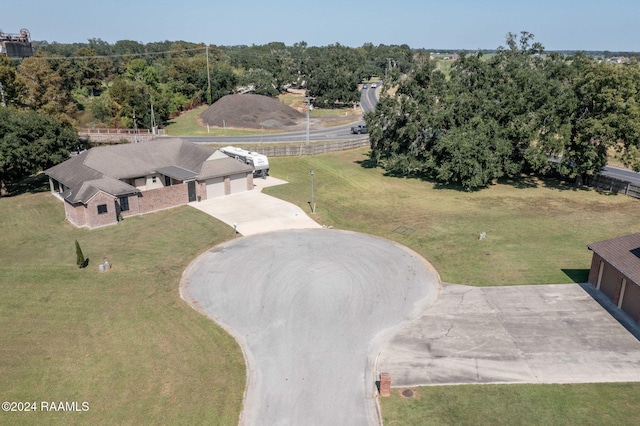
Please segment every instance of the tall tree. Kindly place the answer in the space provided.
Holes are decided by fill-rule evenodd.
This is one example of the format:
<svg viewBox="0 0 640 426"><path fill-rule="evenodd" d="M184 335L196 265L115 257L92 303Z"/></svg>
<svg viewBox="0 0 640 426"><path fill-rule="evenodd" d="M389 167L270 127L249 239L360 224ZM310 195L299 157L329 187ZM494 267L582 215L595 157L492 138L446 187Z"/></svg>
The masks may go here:
<svg viewBox="0 0 640 426"><path fill-rule="evenodd" d="M22 84L23 88L21 95L21 100L23 105L35 111L39 111L62 118L69 121L76 111L75 105L68 90L64 90L62 77L49 66L49 61L38 57L24 58L17 70L17 79Z"/></svg>
<svg viewBox="0 0 640 426"><path fill-rule="evenodd" d="M612 147L621 152L623 161L637 171L640 171L640 159L638 151L640 147L640 71L637 65L621 65L606 63L599 63L580 56L575 63L579 70L574 86L577 102L572 119L572 131L565 163L575 175L584 177L598 171L606 164L608 150Z"/></svg>
<svg viewBox="0 0 640 426"><path fill-rule="evenodd" d="M636 148L640 139L640 117L637 103L638 67L612 69L578 57L571 66L557 55L545 56L543 46L533 42L533 34L522 32L519 37L508 33L505 47L498 48L494 56L485 59L480 52L474 55L461 54L451 70L449 80L440 79L441 73L426 60L405 80L399 83L396 97L382 97L375 111L365 116L369 127L373 159L393 173L426 175L446 182L456 182L469 189L485 186L501 177L517 177L524 171L545 173L553 169L552 158L563 158L558 169L566 175L597 172L605 163L607 148L616 144L630 165L640 153Z"/></svg>
<svg viewBox="0 0 640 426"><path fill-rule="evenodd" d="M330 108L340 107L358 102L360 98L358 87L360 76L359 69L361 65L361 58L357 52L339 44L335 44L321 50L311 65L308 77L307 86L308 96L315 98L314 104L321 107Z"/></svg>
<svg viewBox="0 0 640 426"><path fill-rule="evenodd" d="M16 105L18 102L18 96L22 89L20 82L16 80L16 73L11 61L8 57L0 55L0 85L2 86L0 96L0 107L3 106Z"/></svg>
<svg viewBox="0 0 640 426"><path fill-rule="evenodd" d="M0 108L0 195L7 195L7 185L59 163L67 159L70 151L77 148L79 144L76 131L69 124L49 115L32 111L20 111L11 107L6 108Z"/></svg>

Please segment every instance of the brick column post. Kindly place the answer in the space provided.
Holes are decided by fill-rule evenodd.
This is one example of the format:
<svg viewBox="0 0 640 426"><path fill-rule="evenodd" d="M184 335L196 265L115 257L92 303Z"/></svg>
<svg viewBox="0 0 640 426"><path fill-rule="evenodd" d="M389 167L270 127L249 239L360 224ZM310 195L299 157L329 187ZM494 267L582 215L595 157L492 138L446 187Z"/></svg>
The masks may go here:
<svg viewBox="0 0 640 426"><path fill-rule="evenodd" d="M380 376L380 394L382 397L386 397L390 396L391 382L391 375L388 373L381 373Z"/></svg>

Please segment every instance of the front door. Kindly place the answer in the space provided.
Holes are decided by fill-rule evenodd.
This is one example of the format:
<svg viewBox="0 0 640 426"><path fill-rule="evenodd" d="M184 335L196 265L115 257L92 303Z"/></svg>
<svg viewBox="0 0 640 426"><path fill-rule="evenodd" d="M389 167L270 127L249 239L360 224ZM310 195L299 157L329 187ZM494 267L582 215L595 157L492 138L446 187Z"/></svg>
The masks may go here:
<svg viewBox="0 0 640 426"><path fill-rule="evenodd" d="M188 182L188 198L189 202L193 202L196 201L196 190L195 181L192 181Z"/></svg>

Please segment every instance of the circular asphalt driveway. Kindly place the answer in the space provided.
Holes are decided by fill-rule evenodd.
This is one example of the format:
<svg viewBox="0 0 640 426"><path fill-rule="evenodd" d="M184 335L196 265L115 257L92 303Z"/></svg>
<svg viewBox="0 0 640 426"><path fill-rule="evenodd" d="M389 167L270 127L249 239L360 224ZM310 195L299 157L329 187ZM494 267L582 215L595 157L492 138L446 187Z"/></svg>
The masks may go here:
<svg viewBox="0 0 640 426"><path fill-rule="evenodd" d="M248 381L241 424L321 425L355 425L378 424L374 364L382 345L405 322L419 316L436 299L440 284L437 273L423 258L401 245L376 237L352 232L322 229L280 231L239 238L215 247L197 258L184 273L180 291L184 299L227 329L241 345L247 361Z"/></svg>

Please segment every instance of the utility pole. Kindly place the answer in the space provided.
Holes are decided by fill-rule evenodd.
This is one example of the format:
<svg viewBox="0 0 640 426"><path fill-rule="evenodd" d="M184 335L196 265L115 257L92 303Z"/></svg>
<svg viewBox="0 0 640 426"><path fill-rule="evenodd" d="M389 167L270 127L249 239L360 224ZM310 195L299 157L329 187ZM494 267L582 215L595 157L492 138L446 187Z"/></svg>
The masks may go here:
<svg viewBox="0 0 640 426"><path fill-rule="evenodd" d="M138 136L137 125L136 120L135 111L134 109L133 117L134 135L134 143L138 143Z"/></svg>
<svg viewBox="0 0 640 426"><path fill-rule="evenodd" d="M154 112L153 103L152 101L151 104L151 123L152 133L154 136L157 132L157 129Z"/></svg>
<svg viewBox="0 0 640 426"><path fill-rule="evenodd" d="M315 213L315 206L314 187L314 174L315 174L313 169L310 170L311 180L311 212L314 213Z"/></svg>
<svg viewBox="0 0 640 426"><path fill-rule="evenodd" d="M207 44L206 49L206 61L207 67L208 87L207 100L209 105L211 105L212 98L211 97L211 80L210 76L209 57L209 53L208 55L209 50L209 46Z"/></svg>
<svg viewBox="0 0 640 426"><path fill-rule="evenodd" d="M309 139L310 117L310 112L313 108L310 97L307 97L306 120L306 144L308 147L310 142Z"/></svg>

